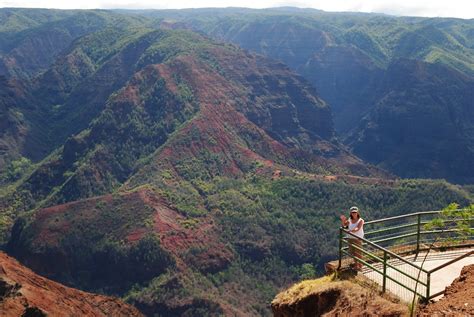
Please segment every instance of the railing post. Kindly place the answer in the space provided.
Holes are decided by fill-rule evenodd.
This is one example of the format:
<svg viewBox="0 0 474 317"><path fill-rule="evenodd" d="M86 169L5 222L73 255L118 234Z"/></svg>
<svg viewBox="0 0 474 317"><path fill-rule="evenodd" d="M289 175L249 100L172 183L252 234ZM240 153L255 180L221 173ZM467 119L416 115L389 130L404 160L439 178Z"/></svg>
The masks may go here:
<svg viewBox="0 0 474 317"><path fill-rule="evenodd" d="M416 250L416 254L418 255L420 248L420 242L421 224L421 214L418 214L417 217L417 239Z"/></svg>
<svg viewBox="0 0 474 317"><path fill-rule="evenodd" d="M431 273L429 272L427 273L426 292L426 297L425 301L428 302L430 297L430 281Z"/></svg>
<svg viewBox="0 0 474 317"><path fill-rule="evenodd" d="M384 249L383 256L383 279L382 292L385 293L386 289L386 284L387 266L387 253Z"/></svg>
<svg viewBox="0 0 474 317"><path fill-rule="evenodd" d="M340 269L342 264L342 244L343 234L343 230L341 226L339 229L339 258L338 269Z"/></svg>

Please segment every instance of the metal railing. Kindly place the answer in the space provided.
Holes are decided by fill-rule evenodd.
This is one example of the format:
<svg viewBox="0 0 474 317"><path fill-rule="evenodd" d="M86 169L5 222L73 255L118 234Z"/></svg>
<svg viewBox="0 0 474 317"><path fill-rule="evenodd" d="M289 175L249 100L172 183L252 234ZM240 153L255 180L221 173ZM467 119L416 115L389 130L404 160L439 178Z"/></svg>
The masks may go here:
<svg viewBox="0 0 474 317"><path fill-rule="evenodd" d="M442 211L426 211L371 221L364 223L365 238L358 237L343 228L339 230L339 269L342 265L345 257L363 265L364 269L364 274L368 275L382 286L382 292L398 288L396 293L407 299L415 295L426 301L439 295L443 292L431 293L432 274L447 266L473 255L474 251L464 252L455 258L435 268L428 270L415 263L420 255L425 255L427 251L435 249L441 250L459 248L469 248L474 247L474 237L472 233L462 239L455 239L460 230L457 225L456 221L466 221L466 219L454 219L444 220L442 228L431 229L426 227L434 218L438 218ZM474 230L474 216L467 219L470 228Z"/></svg>

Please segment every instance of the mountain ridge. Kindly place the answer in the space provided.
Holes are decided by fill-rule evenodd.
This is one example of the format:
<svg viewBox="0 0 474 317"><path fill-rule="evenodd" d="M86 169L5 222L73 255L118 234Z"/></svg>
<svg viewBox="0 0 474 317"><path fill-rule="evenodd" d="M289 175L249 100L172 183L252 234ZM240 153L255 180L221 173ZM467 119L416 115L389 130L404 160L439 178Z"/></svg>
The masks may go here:
<svg viewBox="0 0 474 317"><path fill-rule="evenodd" d="M204 32L191 31L186 21L172 21L153 12L120 14L94 10L90 18L103 25L74 38L50 60L22 73L9 72L0 84L0 115L11 119L5 129L0 123L0 140L9 146L0 158L5 167L0 174L0 223L1 243L10 253L38 272L73 287L122 297L148 315L219 315L260 316L269 314L267 305L279 289L309 274L316 274L327 260L336 254L338 217L350 205L358 205L367 220L414 211L440 209L454 201L465 206L473 201L472 188L437 180L401 179L354 156L336 133L332 108L320 95L321 89L280 61L213 39ZM369 39L363 48L335 44L341 34L332 34L335 28L323 21L317 44L331 49L315 59L319 64L326 62L324 55L353 57L359 64L353 68L370 69L373 73L346 80L361 82L367 77L387 90L389 79L381 81L384 50L380 49L372 58L366 51L377 51L377 45ZM431 85L446 86L447 81L422 62L408 61L406 67L419 62L418 83L434 75ZM64 22L53 11L48 19L42 10L31 30L21 30L30 36L44 29L41 21L55 20L56 27ZM81 11L76 27L85 32L82 23L88 19L88 11ZM9 128L23 131L17 143L11 142ZM345 37L359 43L365 36L356 32ZM463 83L467 75L456 72L455 83ZM279 20L267 12L261 19ZM403 91L403 78L393 87ZM68 19L74 19L75 12L67 12ZM361 117L371 114L368 107ZM306 29L303 24L294 35Z"/></svg>
<svg viewBox="0 0 474 317"><path fill-rule="evenodd" d="M392 116L397 125L390 121L378 122L367 120L375 117L378 104L390 98L394 86L412 82L416 87L406 87L407 91L414 88L421 97L410 94L398 94L397 100L390 101L393 114L407 105L430 100L432 108L440 117L444 116L442 109L448 102L453 104L452 108L462 108L467 113L474 107L468 97L472 88L465 84L474 78L472 61L474 56L472 49L474 24L469 20L414 18L371 15L360 16L347 13L293 13L289 11L253 10L239 16L230 9L217 11L212 15L206 10L194 15L179 14L171 12L150 12L149 15L166 19L171 23L181 23L179 27L195 29L217 39L237 44L247 49L282 61L316 87L320 95L332 108L336 130L349 148L367 160L399 176L410 177L445 178L453 182L468 184L473 180L469 169L457 170L446 159L439 160L435 156L449 156L452 151L454 159L464 152L469 158L472 154L473 141L470 132L462 133L445 130L446 134L436 139L425 140L426 144L417 148L416 157L412 158L409 142L401 143L399 152L380 151L373 143L364 144L367 150L361 151L353 140L353 131L372 125L389 125L396 131L400 131L409 124L405 116ZM413 61L412 67L425 63L424 70L430 74L428 82L434 80L433 85L421 85L410 80L418 75L407 67L403 68L405 73L392 71L402 60ZM445 69L455 81L444 84L443 91L450 96L466 96L467 99L452 97L448 100L438 99L437 75L439 71L438 66ZM389 144L393 143L393 137L378 130L374 134L380 141ZM444 125L463 120L465 116L453 110ZM425 160L431 168L425 170L415 164L415 160ZM454 152L446 146L452 139L460 145ZM434 156L428 148L438 148L446 153ZM419 124L430 125L429 119L426 123L420 116ZM423 134L413 134L413 138L423 138ZM411 162L405 165L396 162L401 160ZM469 123L464 131L469 131L473 128ZM466 117L472 116L469 112Z"/></svg>

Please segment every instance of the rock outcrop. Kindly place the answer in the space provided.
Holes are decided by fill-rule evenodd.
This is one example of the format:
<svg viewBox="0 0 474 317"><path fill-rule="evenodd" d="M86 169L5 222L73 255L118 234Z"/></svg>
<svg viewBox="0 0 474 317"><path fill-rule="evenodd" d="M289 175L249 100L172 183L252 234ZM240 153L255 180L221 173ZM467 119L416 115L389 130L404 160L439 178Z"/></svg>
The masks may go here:
<svg viewBox="0 0 474 317"><path fill-rule="evenodd" d="M356 280L333 281L327 276L319 279L303 281L282 292L276 296L271 305L274 317L332 316L408 316L408 306L395 303L378 295L377 291L361 286ZM463 267L460 275L450 286L446 287L443 297L435 302L419 306L415 316L474 316L474 264Z"/></svg>
<svg viewBox="0 0 474 317"><path fill-rule="evenodd" d="M293 317L316 316L407 316L408 310L405 305L393 303L386 299L379 296L377 292L352 282L348 281L331 281L330 277L327 276L319 279L303 281L293 286L289 289L277 295L271 305L274 317Z"/></svg>
<svg viewBox="0 0 474 317"><path fill-rule="evenodd" d="M33 316L37 317L44 316L142 316L142 314L134 307L125 303L118 299L106 296L93 294L70 288L40 276L23 266L16 260L3 253L0 253L0 316Z"/></svg>
<svg viewBox="0 0 474 317"><path fill-rule="evenodd" d="M446 287L444 295L439 301L427 305L420 308L419 316L474 316L474 264L463 267L460 276L456 279L453 282L450 286Z"/></svg>

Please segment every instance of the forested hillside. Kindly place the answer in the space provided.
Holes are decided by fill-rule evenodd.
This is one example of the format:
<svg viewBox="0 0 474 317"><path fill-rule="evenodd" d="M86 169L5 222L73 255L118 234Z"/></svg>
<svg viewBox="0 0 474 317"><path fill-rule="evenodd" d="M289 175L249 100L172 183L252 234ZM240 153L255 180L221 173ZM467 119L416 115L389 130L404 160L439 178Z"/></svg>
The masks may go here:
<svg viewBox="0 0 474 317"><path fill-rule="evenodd" d="M474 154L474 142L472 121L474 105L472 95L474 79L474 20L395 17L375 14L329 13L308 9L281 8L262 10L240 9L207 9L171 11L150 11L143 14L161 19L201 31L215 38L234 43L248 49L282 61L313 84L320 95L332 108L336 128L341 138L353 151L364 159L403 177L443 178L460 183L473 183L474 175L469 163ZM381 115L381 107L385 109L386 115ZM418 130L405 128L416 125ZM456 161L461 157L466 158L461 162Z"/></svg>
<svg viewBox="0 0 474 317"><path fill-rule="evenodd" d="M218 21L228 19L229 33L236 20L257 18L248 10L203 11L60 11L17 9L0 9L0 17L0 157L0 228L2 248L36 272L76 288L120 296L149 316L206 315L269 316L268 304L278 290L303 276L314 276L328 259L335 257L339 214L358 204L366 220L420 210L439 209L454 201L464 206L474 201L472 186L453 185L443 180L399 179L395 174L365 162L340 141L345 138L356 154L406 177L414 174L401 172L409 163L398 165L381 154L374 160L372 147L379 147L378 136L396 136L396 126L388 130L384 122L388 117L395 126L406 124L401 114L393 110L397 96L412 96L412 109L421 113L439 109L429 106L435 102L444 108L431 117L429 131L440 130L431 143L452 132L457 141L437 147L434 155L462 151L472 145L460 136L468 136L471 97L463 92L472 84L469 70L407 59L389 62L386 50L370 66L377 75L380 96L390 90L392 98L384 97L357 118L350 132L341 137L335 126L338 112L319 95L324 92L291 61L279 61L222 41L226 37ZM436 157L440 173L432 176L450 178L467 176L470 156L467 151L456 163L456 173L441 168L451 157ZM263 11L258 19L280 21L281 11ZM291 10L295 21L326 19L322 12L303 19L300 12ZM385 153L404 155L398 143L386 143ZM329 21L322 32L320 41L334 41ZM348 15L347 21L366 21L380 16ZM411 81L391 82L399 73L410 74ZM438 92L423 98L427 85ZM457 99L458 103L440 102L445 96ZM423 128L411 130L426 139ZM421 148L416 154L421 163L425 152ZM341 17L330 23L348 24ZM220 41L211 38L220 32ZM451 121L439 121L449 115Z"/></svg>

